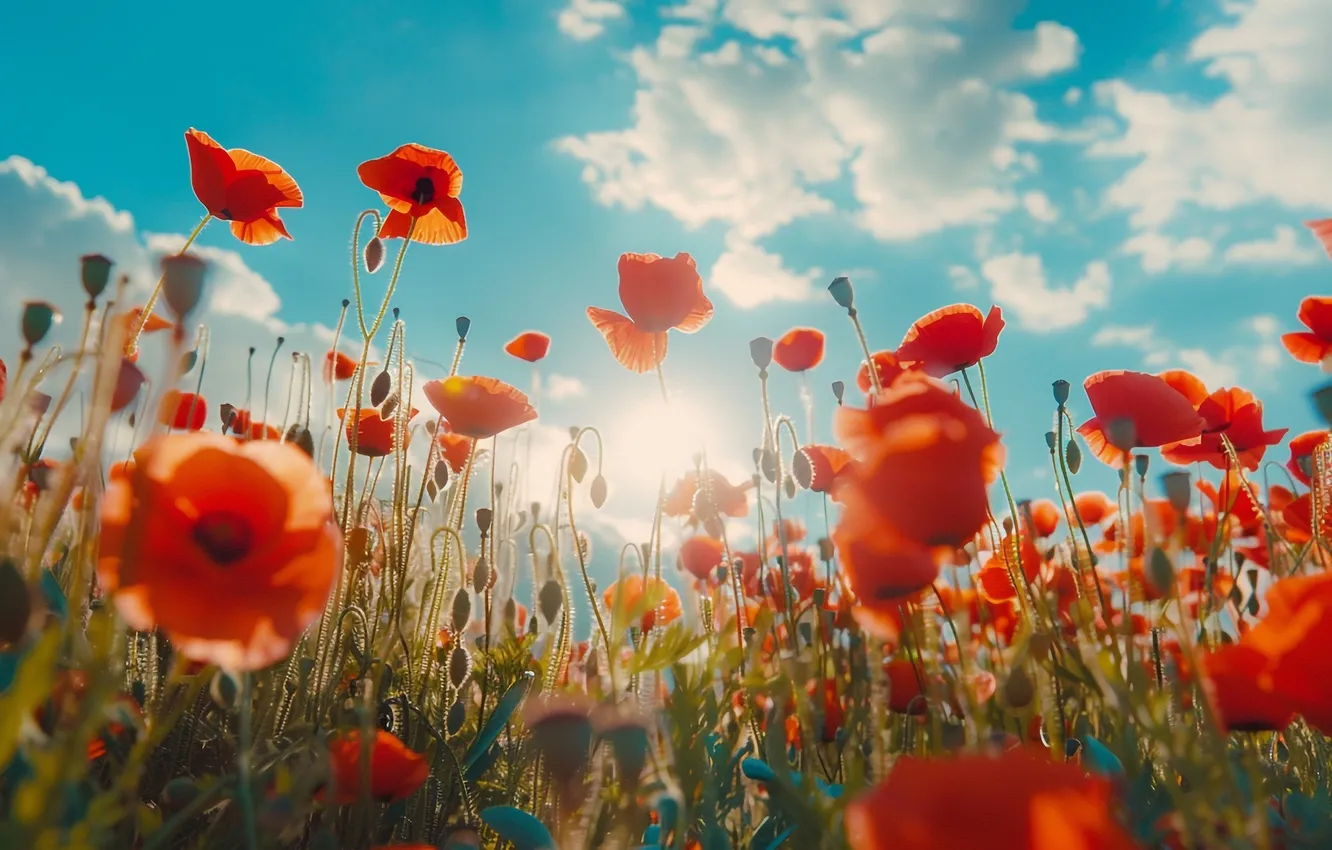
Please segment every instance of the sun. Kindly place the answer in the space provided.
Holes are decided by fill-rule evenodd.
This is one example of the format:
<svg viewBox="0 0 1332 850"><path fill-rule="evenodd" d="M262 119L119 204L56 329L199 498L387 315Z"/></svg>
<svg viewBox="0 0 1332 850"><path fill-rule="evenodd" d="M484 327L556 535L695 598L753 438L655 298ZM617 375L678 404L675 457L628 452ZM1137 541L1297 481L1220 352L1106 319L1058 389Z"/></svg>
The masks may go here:
<svg viewBox="0 0 1332 850"><path fill-rule="evenodd" d="M655 490L663 475L671 479L695 467L695 455L708 449L715 434L710 433L708 415L686 399L677 397L668 404L658 397L640 404L613 421L605 435L608 464L617 478L634 487Z"/></svg>

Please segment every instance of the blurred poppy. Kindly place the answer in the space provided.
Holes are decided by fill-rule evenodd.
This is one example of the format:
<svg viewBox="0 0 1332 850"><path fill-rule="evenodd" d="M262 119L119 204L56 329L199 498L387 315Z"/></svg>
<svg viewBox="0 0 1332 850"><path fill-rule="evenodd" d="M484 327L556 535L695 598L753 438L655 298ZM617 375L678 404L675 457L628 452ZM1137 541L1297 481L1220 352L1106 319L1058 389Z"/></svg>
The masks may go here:
<svg viewBox="0 0 1332 850"><path fill-rule="evenodd" d="M889 350L872 353L871 358L881 387L888 387L902 374L907 371L899 361L897 352ZM874 387L870 378L868 362L862 361L857 373L856 380L857 387L864 393L870 393Z"/></svg>
<svg viewBox="0 0 1332 850"><path fill-rule="evenodd" d="M412 241L428 244L454 244L467 238L467 228L463 206L459 200L463 181L462 171L448 153L412 143L399 147L389 155L362 163L358 168L358 174L363 184L380 194L382 200L390 209L379 231L380 238L406 238L410 228Z"/></svg>
<svg viewBox="0 0 1332 850"><path fill-rule="evenodd" d="M805 445L794 456L792 466L793 475L801 486L818 493L834 493L836 484L843 471L851 461L850 453L832 445Z"/></svg>
<svg viewBox="0 0 1332 850"><path fill-rule="evenodd" d="M1305 432L1293 438L1289 443L1290 455L1286 468L1297 481L1307 486L1312 486L1312 478L1315 467L1313 460L1314 451L1321 445L1328 440L1329 434L1327 430Z"/></svg>
<svg viewBox="0 0 1332 850"><path fill-rule="evenodd" d="M1083 384L1095 415L1077 429L1094 455L1114 468L1123 465L1125 454L1133 448L1161 446L1199 436L1206 424L1188 398L1159 376L1121 370L1100 372L1088 377ZM1110 436L1116 436L1120 445L1112 445Z"/></svg>
<svg viewBox="0 0 1332 850"><path fill-rule="evenodd" d="M1307 327L1308 331L1287 333L1282 336L1282 343L1293 358L1300 362L1316 364L1321 363L1332 351L1332 297L1309 296L1302 300L1298 313L1299 321Z"/></svg>
<svg viewBox="0 0 1332 850"><path fill-rule="evenodd" d="M1112 789L1108 780L1092 777L1076 764L1052 761L1047 754L1037 754L1018 747L996 757L981 755L925 759L908 757L898 760L884 781L848 805L843 818L849 845L860 850L937 850L941 848L981 848L995 850L1133 850L1138 846L1113 818ZM957 800L968 800L967 815L958 816Z"/></svg>
<svg viewBox="0 0 1332 850"><path fill-rule="evenodd" d="M355 453L367 457L381 457L394 453L395 417L381 418L381 411L375 408L361 408L354 412L354 418L348 422L347 410L340 407L337 411L338 418L344 422L344 432L349 447L355 439ZM413 408L409 414L409 419L417 414L417 410Z"/></svg>
<svg viewBox="0 0 1332 850"><path fill-rule="evenodd" d="M716 513L735 518L747 516L749 508L748 493L754 487L753 480L748 480L739 485L732 485L717 471L709 469L707 473L707 493L700 496L700 478L697 472L687 472L669 491L663 504L663 515L671 517L694 516L695 520L702 519L695 513L699 511L708 515Z"/></svg>
<svg viewBox="0 0 1332 850"><path fill-rule="evenodd" d="M464 468L472 449L472 439L453 431L446 419L436 427L435 439L439 446L439 454L442 459L447 462L453 473L460 473Z"/></svg>
<svg viewBox="0 0 1332 850"><path fill-rule="evenodd" d="M429 763L424 757L407 747L399 738L381 729L376 729L369 749L371 762L367 771L363 771L361 763L362 749L359 729L337 733L328 740L328 747L334 802L339 805L350 805L358 802L363 773L368 773L370 798L377 801L387 802L404 799L421 787L429 777Z"/></svg>
<svg viewBox="0 0 1332 850"><path fill-rule="evenodd" d="M908 330L896 353L901 365L908 368L914 365L934 377L942 377L953 372L976 365L980 359L993 353L1004 325L1000 307L994 306L985 317L978 308L968 304L954 304L932 312L918 319Z"/></svg>
<svg viewBox="0 0 1332 850"><path fill-rule="evenodd" d="M1062 518L1062 511L1051 499L1038 499L1029 503L1024 512L1019 504L1020 511L1030 528L1032 534L1038 538L1044 538L1053 535L1057 529Z"/></svg>
<svg viewBox="0 0 1332 850"><path fill-rule="evenodd" d="M932 584L939 575L938 564L928 548L914 541L889 532L861 509L848 509L843 515L832 535L841 566L861 604L872 608L895 607L909 597Z"/></svg>
<svg viewBox="0 0 1332 850"><path fill-rule="evenodd" d="M769 549L778 549L783 542L789 544L796 544L806 539L807 532L804 522L798 518L787 517L779 521L773 519L772 528L772 533L769 539Z"/></svg>
<svg viewBox="0 0 1332 850"><path fill-rule="evenodd" d="M905 659L895 659L884 663L884 670L889 686L889 707L892 712L913 715L924 715L927 710L927 702L921 688L921 676L912 661Z"/></svg>
<svg viewBox="0 0 1332 850"><path fill-rule="evenodd" d="M645 580L641 574L631 572L624 575L604 591L603 600L608 609L622 613L636 614L649 604L654 605L642 613L639 624L643 632L649 631L656 625L666 625L683 616L678 593L664 581L650 576Z"/></svg>
<svg viewBox="0 0 1332 850"><path fill-rule="evenodd" d="M199 431L207 420L207 403L204 397L194 393L169 390L163 396L159 413L159 422L173 429L191 431Z"/></svg>
<svg viewBox="0 0 1332 850"><path fill-rule="evenodd" d="M775 343L772 354L773 361L786 370L792 372L804 372L817 366L823 361L825 345L825 335L815 328L798 327L790 330Z"/></svg>
<svg viewBox="0 0 1332 850"><path fill-rule="evenodd" d="M354 375L359 362L343 352L330 350L324 357L323 372L324 381L328 382L348 380Z"/></svg>
<svg viewBox="0 0 1332 850"><path fill-rule="evenodd" d="M859 461L852 466L838 495L846 505L855 500L899 535L929 546L960 546L972 539L989 518L988 485L996 479L1004 454L998 437L979 412L965 404L939 382L925 377L903 377L882 393L868 410L838 407L834 427L841 443Z"/></svg>
<svg viewBox="0 0 1332 850"><path fill-rule="evenodd" d="M162 628L181 655L235 671L259 669L286 657L295 638L321 613L339 567L342 536L332 521L332 503L326 480L306 454L291 444L268 441L240 443L220 435L199 433L156 436L136 451L133 471L127 476L111 476L102 504L100 554L97 568L100 585L112 593L118 610L131 627L142 631Z"/></svg>
<svg viewBox="0 0 1332 850"><path fill-rule="evenodd" d="M700 581L707 581L714 577L717 567L722 564L724 557L724 547L721 540L708 536L700 535L689 538L680 545L679 555L683 568Z"/></svg>
<svg viewBox="0 0 1332 850"><path fill-rule="evenodd" d="M547 334L534 331L528 331L517 336L506 345L504 350L509 354L519 359L534 363L539 361L546 357L550 347L551 339Z"/></svg>
<svg viewBox="0 0 1332 850"><path fill-rule="evenodd" d="M1241 466L1249 470L1257 470L1267 447L1280 443L1289 429L1265 430L1262 423L1263 406L1251 393L1241 388L1223 388L1194 401L1197 389L1207 392L1205 386L1195 378L1196 386L1191 385L1188 396L1205 423L1201 435L1183 441L1168 443L1162 447L1162 455L1167 461L1182 465L1198 462L1207 462L1219 469L1226 469L1229 464L1222 436L1231 443Z"/></svg>
<svg viewBox="0 0 1332 850"><path fill-rule="evenodd" d="M1074 510L1085 526L1097 525L1117 511L1117 505L1105 494L1098 491L1090 491L1078 494L1074 498Z"/></svg>
<svg viewBox="0 0 1332 850"><path fill-rule="evenodd" d="M302 194L295 181L274 162L242 149L225 150L204 132L191 128L186 134L191 170L191 181L196 196L212 217L231 222L232 235L251 245L268 245L282 238L291 238L278 214L278 208L303 206Z"/></svg>
<svg viewBox="0 0 1332 850"><path fill-rule="evenodd" d="M713 306L703 292L702 281L692 257L686 253L679 253L671 259L652 254L625 253L619 259L619 295L627 316L614 311L593 307L586 309L589 319L606 340L617 361L630 370L641 373L653 370L665 359L667 348L667 331L673 329L690 334L703 328L713 315Z"/></svg>
<svg viewBox="0 0 1332 850"><path fill-rule="evenodd" d="M1290 542L1296 544L1304 544L1313 538L1312 523L1312 495L1307 493L1292 500L1281 509L1280 516L1282 521L1286 528L1286 539Z"/></svg>
<svg viewBox="0 0 1332 850"><path fill-rule="evenodd" d="M1282 731L1293 720L1294 712L1286 703L1264 686L1270 686L1264 675L1267 659L1262 653L1248 646L1235 644L1222 647L1204 656L1202 665L1211 684L1211 693L1222 727L1227 731Z"/></svg>
<svg viewBox="0 0 1332 850"><path fill-rule="evenodd" d="M494 378L475 376L470 377L453 376L426 382L421 390L435 410L447 419L453 432L474 439L488 439L506 430L536 419L537 413L523 393L512 386Z"/></svg>

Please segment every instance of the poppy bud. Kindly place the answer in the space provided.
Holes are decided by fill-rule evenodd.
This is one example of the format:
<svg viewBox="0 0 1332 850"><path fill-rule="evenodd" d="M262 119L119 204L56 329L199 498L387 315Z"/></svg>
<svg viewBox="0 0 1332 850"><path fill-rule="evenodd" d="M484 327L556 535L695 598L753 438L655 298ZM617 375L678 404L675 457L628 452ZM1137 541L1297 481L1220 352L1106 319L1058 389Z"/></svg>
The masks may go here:
<svg viewBox="0 0 1332 850"><path fill-rule="evenodd" d="M448 671L449 678L454 687L460 687L470 675L472 667L472 657L461 644L453 648L449 658Z"/></svg>
<svg viewBox="0 0 1332 850"><path fill-rule="evenodd" d="M1075 439L1070 439L1066 445L1065 450L1065 462L1070 473L1075 475L1080 469L1082 458L1082 453L1078 444Z"/></svg>
<svg viewBox="0 0 1332 850"><path fill-rule="evenodd" d="M168 307L179 322L183 321L197 306L202 296L207 265L204 260L192 254L181 254L164 257L161 262L163 273L162 293Z"/></svg>
<svg viewBox="0 0 1332 850"><path fill-rule="evenodd" d="M1161 474L1161 482L1168 501L1177 512L1182 513L1187 512L1191 499L1191 477L1189 471L1180 469Z"/></svg>
<svg viewBox="0 0 1332 850"><path fill-rule="evenodd" d="M596 679L600 677L599 660L599 650L595 647L589 650L584 661L584 669L586 676L590 679Z"/></svg>
<svg viewBox="0 0 1332 850"><path fill-rule="evenodd" d="M451 474L451 469L447 461L443 460L439 460L436 464L433 473L433 482L438 491L446 488L449 482Z"/></svg>
<svg viewBox="0 0 1332 850"><path fill-rule="evenodd" d="M96 299L104 292L109 283L110 273L113 263L109 258L99 254L89 254L81 257L81 281L83 289L91 299Z"/></svg>
<svg viewBox="0 0 1332 850"><path fill-rule="evenodd" d="M1068 381L1060 379L1053 382L1052 387L1054 399L1061 410L1064 407L1069 397L1070 389L1070 385Z"/></svg>
<svg viewBox="0 0 1332 850"><path fill-rule="evenodd" d="M1161 548L1153 548L1149 559L1148 570L1148 579L1159 593L1168 593L1175 583L1175 568L1170 558Z"/></svg>
<svg viewBox="0 0 1332 850"><path fill-rule="evenodd" d="M1048 449L1053 453L1056 447L1057 437L1056 432L1052 431L1047 431L1045 434L1045 441Z"/></svg>
<svg viewBox="0 0 1332 850"><path fill-rule="evenodd" d="M0 564L0 646L8 646L20 642L26 634L32 611L32 604L30 591L23 577L12 559L6 557Z"/></svg>
<svg viewBox="0 0 1332 850"><path fill-rule="evenodd" d="M313 458L315 450L313 436L309 428L299 424L293 424L288 429L284 437L284 441L295 445L310 457Z"/></svg>
<svg viewBox="0 0 1332 850"><path fill-rule="evenodd" d="M588 470L588 461L584 452L579 447L574 446L570 454L568 465L568 472L575 481L581 483Z"/></svg>
<svg viewBox="0 0 1332 850"><path fill-rule="evenodd" d="M813 466L804 450L799 450L792 456L791 471L796 481L803 489L809 489L813 482Z"/></svg>
<svg viewBox="0 0 1332 850"><path fill-rule="evenodd" d="M563 605L563 593L559 583L554 579L549 579L543 584L538 593L538 609L547 623L553 624Z"/></svg>
<svg viewBox="0 0 1332 850"><path fill-rule="evenodd" d="M540 522L541 508L541 503L534 501L530 504L529 508L534 524Z"/></svg>
<svg viewBox="0 0 1332 850"><path fill-rule="evenodd" d="M778 459L776 453L771 449L766 447L761 450L759 467L764 477L771 483L776 483L778 472Z"/></svg>
<svg viewBox="0 0 1332 850"><path fill-rule="evenodd" d="M788 499L794 499L797 491L796 482L794 478L789 474L785 476L784 483L784 489Z"/></svg>
<svg viewBox="0 0 1332 850"><path fill-rule="evenodd" d="M427 481L426 486L426 492L429 499L432 503L436 501L439 493L439 488L434 480L432 479Z"/></svg>
<svg viewBox="0 0 1332 850"><path fill-rule="evenodd" d="M121 411L135 400L145 380L145 376L137 366L126 359L122 359L114 388L112 392L111 409L112 413Z"/></svg>
<svg viewBox="0 0 1332 850"><path fill-rule="evenodd" d="M843 402L845 387L845 385L843 381L838 380L831 383L831 387L837 403L840 406Z"/></svg>
<svg viewBox="0 0 1332 850"><path fill-rule="evenodd" d="M1132 419L1120 417L1112 420L1106 424L1105 433L1107 440L1112 446L1125 452L1131 451L1136 446L1136 425Z"/></svg>
<svg viewBox="0 0 1332 850"><path fill-rule="evenodd" d="M598 474L593 480L591 486L589 495L594 508L600 509L604 505L608 495L608 486L606 480L602 475Z"/></svg>
<svg viewBox="0 0 1332 850"><path fill-rule="evenodd" d="M1028 644L1028 651L1033 658L1039 662L1044 662L1049 656L1053 645L1053 641L1049 634L1042 632L1037 632L1032 635Z"/></svg>
<svg viewBox="0 0 1332 850"><path fill-rule="evenodd" d="M471 320L465 316L460 316L455 320L455 325L460 341L465 341L471 325Z"/></svg>
<svg viewBox="0 0 1332 850"><path fill-rule="evenodd" d="M1328 425L1332 426L1332 383L1329 383L1312 392L1312 397L1317 411L1322 418Z"/></svg>
<svg viewBox="0 0 1332 850"><path fill-rule="evenodd" d="M828 287L828 291L838 305L849 311L854 310L854 292L852 283L847 276L839 276L832 281Z"/></svg>
<svg viewBox="0 0 1332 850"><path fill-rule="evenodd" d="M573 792L573 785L582 775L587 763L592 743L592 726L589 716L589 706L575 698L547 697L527 702L524 707L524 718L533 746L541 756L546 768L567 794Z"/></svg>
<svg viewBox="0 0 1332 850"><path fill-rule="evenodd" d="M470 596L465 588L459 588L451 606L451 624L455 632L462 632L466 627L470 619L472 604Z"/></svg>
<svg viewBox="0 0 1332 850"><path fill-rule="evenodd" d="M631 791L637 786L643 770L646 765L650 742L647 730L643 724L625 717L619 717L600 723L600 736L602 740L609 742L616 763L618 779Z"/></svg>
<svg viewBox="0 0 1332 850"><path fill-rule="evenodd" d="M446 728L447 732L450 736L457 735L461 730L466 720L466 707L461 699L455 699L448 712L446 720Z"/></svg>
<svg viewBox="0 0 1332 850"><path fill-rule="evenodd" d="M384 402L379 412L379 417L383 422L392 419L399 403L399 397L397 393L392 393Z"/></svg>
<svg viewBox="0 0 1332 850"><path fill-rule="evenodd" d="M767 367L771 364L774 345L773 341L765 337L758 337L749 342L751 358L761 374L766 373Z"/></svg>
<svg viewBox="0 0 1332 850"><path fill-rule="evenodd" d="M835 548L833 543L828 537L822 537L817 542L820 560L826 562L830 562L833 558L835 554Z"/></svg>
<svg viewBox="0 0 1332 850"><path fill-rule="evenodd" d="M182 354L179 363L179 371L181 376L188 374L196 364L198 359L198 354L196 350L191 350Z"/></svg>
<svg viewBox="0 0 1332 850"><path fill-rule="evenodd" d="M368 273L373 274L377 272L381 267L383 263L385 255L385 247L383 241L377 236L370 239L365 246L363 253L365 268Z"/></svg>
<svg viewBox="0 0 1332 850"><path fill-rule="evenodd" d="M45 302L25 302L21 320L21 330L26 344L30 347L37 345L44 339L54 325L61 321L61 314L54 306Z"/></svg>
<svg viewBox="0 0 1332 850"><path fill-rule="evenodd" d="M1149 457L1144 454L1139 454L1134 456L1134 469L1139 478L1144 478L1147 472L1149 465Z"/></svg>
<svg viewBox="0 0 1332 850"><path fill-rule="evenodd" d="M487 507L481 507L476 510L475 518L479 531L483 537L488 535L493 522L493 511Z"/></svg>
<svg viewBox="0 0 1332 850"><path fill-rule="evenodd" d="M472 583L473 591L478 594L482 594L490 587L491 573L492 572L484 554L477 558L474 568L472 579Z"/></svg>
<svg viewBox="0 0 1332 850"><path fill-rule="evenodd" d="M1009 707L1017 709L1024 708L1030 704L1035 694L1035 688L1031 678L1023 666L1015 666L1011 671L1004 685L1004 698Z"/></svg>
<svg viewBox="0 0 1332 850"><path fill-rule="evenodd" d="M375 377L372 383L370 393L370 402L373 407L378 407L386 401L390 394L392 387L392 379L387 370L385 370Z"/></svg>

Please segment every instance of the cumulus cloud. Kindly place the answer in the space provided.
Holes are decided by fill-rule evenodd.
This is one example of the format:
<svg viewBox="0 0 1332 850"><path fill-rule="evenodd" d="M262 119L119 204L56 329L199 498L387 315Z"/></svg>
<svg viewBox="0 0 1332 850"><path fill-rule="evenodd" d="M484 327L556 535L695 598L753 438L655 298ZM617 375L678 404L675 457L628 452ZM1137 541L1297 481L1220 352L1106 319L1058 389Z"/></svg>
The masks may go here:
<svg viewBox="0 0 1332 850"><path fill-rule="evenodd" d="M553 401L558 401L584 397L587 393L587 389L584 383L576 377L556 374L549 374L545 380L545 397Z"/></svg>
<svg viewBox="0 0 1332 850"><path fill-rule="evenodd" d="M849 178L855 223L880 240L905 240L957 225L987 223L1025 204L1017 183L1038 165L1028 147L1054 140L1058 133L1040 119L1021 85L1073 67L1081 47L1075 32L1049 20L1027 30L1013 30L1016 3L975 0L805 0L694 1L665 12L676 20L627 55L639 88L626 126L561 138L556 148L583 163L583 178L599 202L637 210L649 204L666 211L690 228L720 222L733 236L732 260L763 257L756 241L799 219L835 211L827 185ZM803 290L803 281L786 274L764 297L749 297L750 306ZM1052 208L1033 197L1027 208L1047 217Z"/></svg>
<svg viewBox="0 0 1332 850"><path fill-rule="evenodd" d="M1192 237L1176 239L1151 230L1132 235L1120 248L1125 254L1138 256L1143 271L1154 274L1162 273L1173 269L1195 269L1203 266L1212 258L1214 251L1213 243L1202 237Z"/></svg>
<svg viewBox="0 0 1332 850"><path fill-rule="evenodd" d="M1099 260L1089 263L1078 280L1068 287L1052 287L1047 280L1042 259L1039 255L1016 252L987 259L981 266L981 275L991 283L993 300L1017 315L1020 324L1027 329L1040 332L1060 330L1079 325L1087 319L1093 309L1102 308L1108 304L1111 287L1111 277L1107 264Z"/></svg>
<svg viewBox="0 0 1332 850"><path fill-rule="evenodd" d="M624 16L624 6L616 0L570 0L570 4L557 15L557 25L561 32L577 41L586 41L597 37L605 31L605 21L617 19Z"/></svg>
<svg viewBox="0 0 1332 850"><path fill-rule="evenodd" d="M1058 219L1058 211L1049 198L1044 192L1032 190L1023 194L1022 201L1024 208L1033 219L1043 223L1052 223Z"/></svg>
<svg viewBox="0 0 1332 850"><path fill-rule="evenodd" d="M1136 349L1141 353L1143 367L1153 371L1176 367L1185 368L1197 375L1210 388L1235 385L1243 379L1252 384L1274 385L1273 373L1283 362L1279 340L1280 323L1276 316L1260 313L1236 324L1236 332L1218 335L1230 341L1228 345L1215 349L1176 345L1152 325L1104 325L1091 337L1091 345L1099 347L1119 347Z"/></svg>
<svg viewBox="0 0 1332 850"><path fill-rule="evenodd" d="M1320 256L1318 252L1305 243L1303 237L1291 226L1282 225L1276 227L1271 238L1238 242L1231 245L1225 250L1224 259L1231 263L1253 265L1305 265L1317 262Z"/></svg>
<svg viewBox="0 0 1332 850"><path fill-rule="evenodd" d="M752 307L772 301L802 301L810 299L815 293L815 282L824 275L818 268L799 273L786 268L781 257L744 240L733 239L728 241L726 248L711 270L708 282L712 288L723 293L732 303L743 308Z"/></svg>

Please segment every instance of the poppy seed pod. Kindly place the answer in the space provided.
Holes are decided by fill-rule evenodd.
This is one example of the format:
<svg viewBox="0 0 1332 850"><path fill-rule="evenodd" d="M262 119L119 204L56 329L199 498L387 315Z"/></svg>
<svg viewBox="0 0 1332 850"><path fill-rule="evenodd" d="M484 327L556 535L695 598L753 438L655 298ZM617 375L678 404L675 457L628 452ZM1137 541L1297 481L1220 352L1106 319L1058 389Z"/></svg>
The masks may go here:
<svg viewBox="0 0 1332 850"><path fill-rule="evenodd" d="M460 341L465 341L470 328L471 322L470 318L464 316L460 316L455 321L455 325Z"/></svg>
<svg viewBox="0 0 1332 850"><path fill-rule="evenodd" d="M1175 568L1169 556L1161 548L1153 548L1148 562L1148 579L1157 591L1164 594L1168 593L1175 583Z"/></svg>
<svg viewBox="0 0 1332 850"><path fill-rule="evenodd" d="M1106 424L1104 433L1108 442L1114 447L1125 452L1131 451L1136 446L1136 425L1133 419L1126 417L1122 417L1111 420Z"/></svg>
<svg viewBox="0 0 1332 850"><path fill-rule="evenodd" d="M283 440L289 443L294 444L308 456L314 458L314 446L313 435L309 428L299 424L293 424L288 429Z"/></svg>
<svg viewBox="0 0 1332 850"><path fill-rule="evenodd" d="M113 263L109 258L99 254L89 254L81 257L81 283L84 290L90 299L96 299L104 292L109 283L110 273Z"/></svg>
<svg viewBox="0 0 1332 850"><path fill-rule="evenodd" d="M836 400L837 404L841 405L843 402L845 387L845 383L841 380L832 382L831 387Z"/></svg>
<svg viewBox="0 0 1332 850"><path fill-rule="evenodd" d="M130 405L137 396L145 380L144 374L136 366L127 359L122 359L111 399L111 412L118 412Z"/></svg>
<svg viewBox="0 0 1332 850"><path fill-rule="evenodd" d="M376 235L368 241L364 248L363 255L366 271L371 274L375 273L382 267L385 255L385 247L383 241Z"/></svg>
<svg viewBox="0 0 1332 850"><path fill-rule="evenodd" d="M202 296L207 267L204 260L194 254L180 254L164 257L161 262L163 274L162 293L168 307L178 321L182 321L194 311Z"/></svg>
<svg viewBox="0 0 1332 850"><path fill-rule="evenodd" d="M1068 381L1060 379L1053 382L1052 386L1053 396L1056 403L1061 410L1066 405L1070 392L1070 385Z"/></svg>
<svg viewBox="0 0 1332 850"><path fill-rule="evenodd" d="M1056 431L1047 431L1045 434L1045 441L1048 449L1053 453L1056 447L1057 439Z"/></svg>
<svg viewBox="0 0 1332 850"><path fill-rule="evenodd" d="M463 631L469 623L472 606L471 598L466 588L459 588L451 606L451 624L454 631L459 632Z"/></svg>
<svg viewBox="0 0 1332 850"><path fill-rule="evenodd" d="M1035 686L1030 676L1026 671L1024 666L1019 665L1012 669L1005 683L1003 691L1005 701L1009 707L1017 709L1023 708L1030 704L1035 694Z"/></svg>
<svg viewBox="0 0 1332 850"><path fill-rule="evenodd" d="M771 339L764 337L759 337L754 339L749 343L751 358L761 374L765 374L768 366L771 364L774 344Z"/></svg>
<svg viewBox="0 0 1332 850"><path fill-rule="evenodd" d="M47 336L53 326L59 323L61 319L61 313L52 305L45 302L25 302L21 318L21 330L25 343L30 347L37 345Z"/></svg>
<svg viewBox="0 0 1332 850"><path fill-rule="evenodd" d="M466 720L466 706L461 699L455 699L449 709L446 719L446 731L450 736L457 735L461 730Z"/></svg>
<svg viewBox="0 0 1332 850"><path fill-rule="evenodd" d="M1150 458L1144 454L1139 454L1134 456L1134 468L1137 475L1141 478L1145 477L1149 467Z"/></svg>
<svg viewBox="0 0 1332 850"><path fill-rule="evenodd" d="M1312 397L1316 410L1326 424L1332 427L1332 383L1329 383L1312 392Z"/></svg>
<svg viewBox="0 0 1332 850"><path fill-rule="evenodd" d="M849 311L854 310L854 291L851 280L845 276L839 276L829 284L828 291L838 305Z"/></svg>
<svg viewBox="0 0 1332 850"><path fill-rule="evenodd" d="M468 678L472 669L472 658L464 647L460 645L454 647L450 654L448 668L449 678L454 687L460 687Z"/></svg>
<svg viewBox="0 0 1332 850"><path fill-rule="evenodd" d="M1078 443L1075 439L1070 438L1065 447L1065 461L1068 469L1071 474L1076 474L1080 470L1082 459L1082 453Z"/></svg>
<svg viewBox="0 0 1332 850"><path fill-rule="evenodd" d="M374 378L371 385L370 394L370 402L373 407L378 407L384 403L389 397L392 387L392 378L386 369Z"/></svg>
<svg viewBox="0 0 1332 850"><path fill-rule="evenodd" d="M542 616L548 623L553 624L563 605L563 593L559 583L554 579L549 579L543 584L538 593L537 606Z"/></svg>
<svg viewBox="0 0 1332 850"><path fill-rule="evenodd" d="M489 534L493 521L493 511L487 507L481 507L476 510L475 518L478 529L483 537Z"/></svg>

